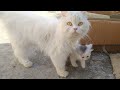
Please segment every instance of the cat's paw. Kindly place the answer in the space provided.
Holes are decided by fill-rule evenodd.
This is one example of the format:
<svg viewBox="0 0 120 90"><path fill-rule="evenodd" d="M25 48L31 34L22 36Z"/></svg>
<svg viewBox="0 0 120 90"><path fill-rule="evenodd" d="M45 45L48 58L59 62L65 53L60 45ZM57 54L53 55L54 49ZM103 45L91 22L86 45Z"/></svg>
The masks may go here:
<svg viewBox="0 0 120 90"><path fill-rule="evenodd" d="M30 61L26 61L23 63L24 67L28 68L32 67L33 63Z"/></svg>
<svg viewBox="0 0 120 90"><path fill-rule="evenodd" d="M86 68L85 65L82 65L82 68L85 69Z"/></svg>
<svg viewBox="0 0 120 90"><path fill-rule="evenodd" d="M61 71L63 72L58 72L58 75L61 77L66 78L69 74L69 72L67 71Z"/></svg>

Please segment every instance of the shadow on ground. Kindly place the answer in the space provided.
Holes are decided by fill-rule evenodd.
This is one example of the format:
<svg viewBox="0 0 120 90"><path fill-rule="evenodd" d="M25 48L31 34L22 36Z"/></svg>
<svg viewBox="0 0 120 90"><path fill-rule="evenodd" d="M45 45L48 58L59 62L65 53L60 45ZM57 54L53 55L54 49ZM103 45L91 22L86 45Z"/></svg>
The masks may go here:
<svg viewBox="0 0 120 90"><path fill-rule="evenodd" d="M36 55L31 58L31 62L32 60L34 64L32 68L26 68L24 67L16 61L16 58L14 57L12 49L10 44L8 43L4 44L0 44L0 79L59 79L58 75L57 75L54 67L50 59L42 54L43 53L38 52L37 55ZM77 68L73 68L70 63L68 61L67 68L70 73L70 75L66 78L69 79L113 79L115 78L113 74L112 73L112 68L109 57L105 54L103 53L93 52L92 55L91 60L88 61L86 69L82 69L80 66Z"/></svg>

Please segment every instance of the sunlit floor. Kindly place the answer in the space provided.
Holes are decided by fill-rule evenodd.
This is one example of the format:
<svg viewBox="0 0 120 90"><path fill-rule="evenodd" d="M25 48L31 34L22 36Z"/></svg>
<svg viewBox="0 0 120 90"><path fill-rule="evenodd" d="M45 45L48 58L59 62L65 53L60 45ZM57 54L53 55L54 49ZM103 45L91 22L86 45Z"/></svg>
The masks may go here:
<svg viewBox="0 0 120 90"><path fill-rule="evenodd" d="M9 40L4 26L3 25L2 21L0 21L0 44L5 43L9 43Z"/></svg>

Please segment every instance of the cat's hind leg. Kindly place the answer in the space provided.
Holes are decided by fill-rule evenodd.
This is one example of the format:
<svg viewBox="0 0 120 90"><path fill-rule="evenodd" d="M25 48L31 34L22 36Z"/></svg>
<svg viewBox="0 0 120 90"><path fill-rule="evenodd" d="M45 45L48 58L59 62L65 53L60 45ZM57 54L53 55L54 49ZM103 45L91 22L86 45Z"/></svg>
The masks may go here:
<svg viewBox="0 0 120 90"><path fill-rule="evenodd" d="M21 47L16 45L12 45L14 51L14 55L15 55L19 62L20 63L26 67L32 67L33 63L28 59L28 54L26 53L28 53L25 47L21 46Z"/></svg>

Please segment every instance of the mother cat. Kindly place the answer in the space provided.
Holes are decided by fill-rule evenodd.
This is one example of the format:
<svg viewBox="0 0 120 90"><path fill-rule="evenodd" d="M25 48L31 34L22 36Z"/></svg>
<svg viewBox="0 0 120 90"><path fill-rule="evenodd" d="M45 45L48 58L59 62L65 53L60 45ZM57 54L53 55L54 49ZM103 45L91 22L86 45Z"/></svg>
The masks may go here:
<svg viewBox="0 0 120 90"><path fill-rule="evenodd" d="M31 45L35 45L36 46L47 55L51 57L52 62L54 65L59 76L64 77L68 76L68 72L66 71L65 66L67 59L67 58L73 51L74 45L75 45L77 41L86 36L89 30L90 24L84 12L76 11L62 11L61 13L62 17L59 19L52 17L54 18L48 18L41 16L35 14L31 12L19 11L1 11L0 14L0 19L2 19L5 24L7 29L8 35L10 39L15 56L19 59L17 60L26 67L31 67L33 62L29 61L28 54L27 56L28 50L27 50Z"/></svg>

